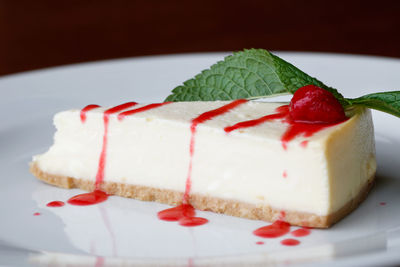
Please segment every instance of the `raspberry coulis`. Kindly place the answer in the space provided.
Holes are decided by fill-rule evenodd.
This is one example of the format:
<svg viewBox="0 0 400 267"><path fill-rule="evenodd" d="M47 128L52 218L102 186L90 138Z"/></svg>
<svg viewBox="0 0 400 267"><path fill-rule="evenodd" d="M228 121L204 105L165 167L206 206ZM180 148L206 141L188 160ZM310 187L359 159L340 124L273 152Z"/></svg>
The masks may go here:
<svg viewBox="0 0 400 267"><path fill-rule="evenodd" d="M224 128L225 132L229 133L236 130L245 128L254 127L269 121L280 120L283 122L288 124L288 128L281 137L282 147L287 150L287 143L299 136L309 137L323 129L337 124L347 120L343 108L337 99L329 92L321 88L311 85L307 85L297 90L294 95L289 105L284 105L277 108L276 113L264 116L256 119L244 121L235 124ZM308 141L306 140L301 143L301 147L307 147Z"/></svg>

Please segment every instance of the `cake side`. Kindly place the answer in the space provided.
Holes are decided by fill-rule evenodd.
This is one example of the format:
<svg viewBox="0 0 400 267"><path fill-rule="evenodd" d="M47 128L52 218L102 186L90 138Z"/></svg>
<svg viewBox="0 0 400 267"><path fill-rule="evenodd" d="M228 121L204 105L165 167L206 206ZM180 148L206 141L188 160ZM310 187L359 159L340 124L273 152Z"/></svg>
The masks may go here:
<svg viewBox="0 0 400 267"><path fill-rule="evenodd" d="M266 221L270 222L281 218L282 214L280 209L275 209L269 206L259 206L234 200L224 199L196 194L191 194L190 202L196 209L215 212L233 216ZM359 206L367 196L373 186L375 175L372 175L356 196L335 212L331 214L323 216L305 212L293 211L289 210L285 211L285 221L293 225L320 228L328 228L340 220ZM170 205L176 205L182 203L183 192L148 187L144 186L124 184L112 182L104 182L100 188L109 194L145 201L154 201ZM87 191L91 191L95 188L93 181L58 175L53 175L42 171L35 163L31 163L30 168L31 173L40 180L49 184L68 189L77 188Z"/></svg>
<svg viewBox="0 0 400 267"><path fill-rule="evenodd" d="M326 141L326 156L328 164L327 169L330 178L329 183L330 206L329 213L335 212L345 205L348 199L354 199L366 184L371 183L371 177L374 177L377 166L375 156L374 132L371 111L365 108L357 107L350 111L352 116L353 120L349 120L329 136Z"/></svg>

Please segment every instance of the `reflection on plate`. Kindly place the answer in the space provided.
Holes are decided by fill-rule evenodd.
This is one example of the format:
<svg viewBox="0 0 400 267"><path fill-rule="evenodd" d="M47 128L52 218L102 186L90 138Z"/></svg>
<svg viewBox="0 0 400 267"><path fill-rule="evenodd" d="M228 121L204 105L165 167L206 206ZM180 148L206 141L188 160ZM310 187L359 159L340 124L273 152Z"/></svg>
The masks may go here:
<svg viewBox="0 0 400 267"><path fill-rule="evenodd" d="M204 212L198 214L210 220L209 224L194 228L185 228L178 225L157 220L157 211L164 209L165 205L115 197L111 197L109 201L94 206L82 207L67 205L57 208L46 207L47 203L54 200L64 201L81 191L56 188L37 181L28 171L28 163L32 155L43 152L50 145L54 130L50 120L54 113L63 109L82 107L89 103L97 103L105 106L133 100L140 102L161 102L173 87L221 58L222 54L189 55L142 58L78 65L0 78L0 90L4 96L1 100L0 113L13 115L5 116L0 127L0 167L3 185L0 189L0 209L2 213L0 224L0 264L24 266L30 264L42 266L67 265L100 266L138 264L197 266L216 264L230 266L250 264L286 264L317 263L330 260L332 264L364 264L399 262L400 234L400 180L398 176L400 137L396 136L400 129L400 120L374 111L378 165L378 182L368 199L354 212L329 230L313 230L309 236L299 237L301 244L295 247L281 246L280 241L286 237L275 239L262 239L253 235L251 231L267 223ZM352 97L371 92L377 89L394 90L400 83L400 61L387 59L339 55L283 53L282 57L329 84L342 89L345 96ZM380 76L380 69L385 69L384 77ZM256 245L257 241L263 241L264 245ZM37 211L41 215L33 216Z"/></svg>

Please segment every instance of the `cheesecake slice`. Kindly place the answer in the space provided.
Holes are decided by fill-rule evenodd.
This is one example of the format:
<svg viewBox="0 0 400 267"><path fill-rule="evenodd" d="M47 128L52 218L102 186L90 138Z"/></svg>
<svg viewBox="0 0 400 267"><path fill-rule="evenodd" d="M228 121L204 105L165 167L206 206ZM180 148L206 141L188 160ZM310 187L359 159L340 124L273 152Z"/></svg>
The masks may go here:
<svg viewBox="0 0 400 267"><path fill-rule="evenodd" d="M30 169L37 178L50 184L66 188L79 188L90 191L96 188L111 194L143 200L160 202L175 205L188 202L196 208L240 217L270 221L282 219L294 225L324 228L329 227L356 208L365 198L373 184L376 168L373 127L370 110L362 108L355 108L348 112L346 121L334 124L295 123L288 118L288 106L283 103L272 103L238 100L232 101L162 103L145 105L132 102L108 109L91 105L82 110L63 111L55 115L54 122L57 129L53 145L46 153L34 156Z"/></svg>

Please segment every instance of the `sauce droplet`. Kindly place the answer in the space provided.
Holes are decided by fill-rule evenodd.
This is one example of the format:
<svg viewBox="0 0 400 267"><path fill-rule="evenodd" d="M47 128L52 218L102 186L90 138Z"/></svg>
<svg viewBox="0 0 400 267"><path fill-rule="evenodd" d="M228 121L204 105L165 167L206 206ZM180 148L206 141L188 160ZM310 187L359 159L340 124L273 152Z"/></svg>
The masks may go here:
<svg viewBox="0 0 400 267"><path fill-rule="evenodd" d="M38 212L36 212L32 214L34 215L32 216L38 216L42 214Z"/></svg>
<svg viewBox="0 0 400 267"><path fill-rule="evenodd" d="M295 239L285 239L280 242L282 245L289 246L296 246L300 244L300 241Z"/></svg>
<svg viewBox="0 0 400 267"><path fill-rule="evenodd" d="M257 241L256 244L259 245L263 245L265 243L262 241Z"/></svg>
<svg viewBox="0 0 400 267"><path fill-rule="evenodd" d="M207 223L208 221L207 219L200 217L183 217L177 222L182 226L191 227L195 226L199 226Z"/></svg>
<svg viewBox="0 0 400 267"><path fill-rule="evenodd" d="M308 144L308 140L305 140L301 142L300 145L301 147L306 148Z"/></svg>
<svg viewBox="0 0 400 267"><path fill-rule="evenodd" d="M301 237L309 235L312 232L309 229L305 228L302 228L295 230L291 232L292 235L296 237Z"/></svg>
<svg viewBox="0 0 400 267"><path fill-rule="evenodd" d="M54 201L47 203L46 206L49 207L61 207L65 205L66 204L62 201Z"/></svg>

